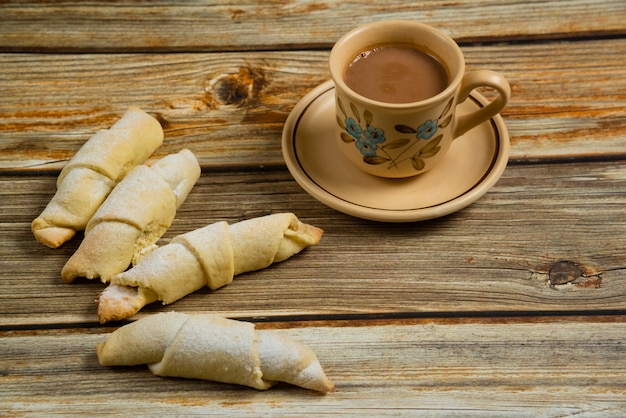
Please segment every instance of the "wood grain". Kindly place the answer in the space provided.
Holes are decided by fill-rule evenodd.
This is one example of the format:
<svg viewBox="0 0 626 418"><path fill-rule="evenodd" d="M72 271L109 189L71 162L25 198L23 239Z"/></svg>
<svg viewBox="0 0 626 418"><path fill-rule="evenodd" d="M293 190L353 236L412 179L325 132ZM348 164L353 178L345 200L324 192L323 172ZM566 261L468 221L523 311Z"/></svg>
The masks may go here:
<svg viewBox="0 0 626 418"><path fill-rule="evenodd" d="M128 106L137 105L157 116L165 127L165 142L155 155L162 156L187 146L196 153L203 167L283 165L280 139L285 120L297 102L310 90L328 78L326 51L239 54L235 53L144 55L48 55L10 54L0 55L0 96L0 169L28 169L47 170L60 168L92 134L113 124ZM626 101L626 39L584 42L560 42L551 44L478 46L464 48L468 69L489 68L500 72L511 81L513 96L503 114L512 142L511 159L516 160L591 158L623 158L626 147L626 108L620 104Z"/></svg>
<svg viewBox="0 0 626 418"><path fill-rule="evenodd" d="M45 413L79 414L105 410L107 414L131 414L186 415L214 413L229 415L299 414L314 415L340 414L388 416L449 413L476 416L511 414L518 416L595 414L617 416L625 407L626 358L623 354L623 336L626 329L623 317L608 320L573 321L563 318L547 322L525 323L501 321L496 323L432 321L373 322L367 326L356 326L341 322L309 323L302 327L284 327L280 323L260 324L265 328L272 327L313 348L336 390L324 396L286 385L280 385L265 392L212 382L155 377L144 366L111 368L99 366L95 354L95 345L104 340L110 330L58 329L0 333L3 343L1 393L6 411L13 415Z"/></svg>
<svg viewBox="0 0 626 418"><path fill-rule="evenodd" d="M623 416L626 411L626 358L623 345L626 322L626 224L623 217L626 204L626 72L626 4L623 0L473 1L327 1L299 0L251 1L42 1L28 2L0 1L0 416L94 415L202 415L499 416ZM313 347L337 389L326 397L284 384L265 392L218 383L154 377L145 367L108 368L98 365L94 346L120 324L98 325L94 300L105 285L81 279L69 286L60 279L61 268L80 243L81 234L55 251L35 242L29 225L54 194L57 173L93 133L114 123L129 105L138 105L157 117L165 129L165 142L154 158L188 147L199 157L203 173L161 244L174 236L222 219L231 222L285 210L326 231L320 243L295 257L264 270L237 277L233 283L215 291L203 289L171 305L151 304L138 317L164 311L210 312L255 322L258 327L281 331ZM471 206L446 217L417 223L385 224L357 219L330 209L304 192L287 171L281 153L281 133L288 114L305 94L328 78L327 61L330 47L344 32L364 22L395 18L423 21L441 29L461 43L469 70L488 68L502 73L512 83L512 100L502 113L511 138L511 161L497 185Z"/></svg>
<svg viewBox="0 0 626 418"><path fill-rule="evenodd" d="M219 220L233 222L270 213L292 211L305 221L326 230L320 244L287 261L261 271L239 276L231 285L213 292L204 289L165 308L155 303L141 313L148 314L168 309L199 312L211 311L236 316L289 315L318 316L368 314L438 315L454 312L457 316L469 313L615 311L626 310L626 267L621 249L626 248L626 227L621 219L626 201L626 171L621 163L589 163L509 166L496 186L478 202L460 212L441 219L411 224L390 225L356 219L332 210L307 195L284 169L249 172L204 172L162 242L174 236ZM53 177L1 177L0 182L3 198L0 204L0 247L5 248L3 262L12 273L0 282L0 322L4 325L32 322L95 322L95 299L103 287L102 283L85 281L69 285L60 280L60 271L80 242L80 236L55 251L36 242L30 231L30 224L55 190ZM580 267L580 274L568 282L550 282L549 271L558 261L567 260Z"/></svg>
<svg viewBox="0 0 626 418"><path fill-rule="evenodd" d="M188 2L184 6L171 1L126 1L123 6L105 1L81 2L3 2L0 6L3 23L0 27L0 51L72 51L87 52L130 51L134 52L163 51L265 50L330 47L343 33L361 24L382 19L406 19L424 22L439 28L462 42L492 42L528 39L618 35L625 33L626 8L622 0L604 0L600 6L596 0L548 1L542 2L481 1L467 0L449 2L444 0L408 2L393 0L378 3L367 1L281 1L263 2L249 1L227 2L202 1Z"/></svg>

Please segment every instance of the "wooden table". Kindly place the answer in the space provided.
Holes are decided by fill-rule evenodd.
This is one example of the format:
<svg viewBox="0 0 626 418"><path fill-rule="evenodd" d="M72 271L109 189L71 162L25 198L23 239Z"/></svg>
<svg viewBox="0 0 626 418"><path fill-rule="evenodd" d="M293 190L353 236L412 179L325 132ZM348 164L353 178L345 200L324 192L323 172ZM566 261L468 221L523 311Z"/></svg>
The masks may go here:
<svg viewBox="0 0 626 418"><path fill-rule="evenodd" d="M260 2L1 2L0 17L0 415L17 416L64 414L165 415L331 415L439 415L617 416L626 413L626 165L626 4L623 0L404 2L321 2L304 0ZM313 348L336 388L325 396L284 384L265 392L222 383L155 377L145 367L109 368L98 365L94 346L121 324L98 324L94 300L104 285L86 280L69 285L60 280L60 270L81 241L79 236L55 251L35 242L29 226L53 195L58 172L94 131L109 127L132 104L158 117L164 128L166 140L153 159L189 147L198 156L203 173L163 240L219 220L234 221L287 210L326 231L320 243L284 263L237 278L233 284L215 291L201 290L169 306L149 305L136 318L164 311L211 312L256 323L257 327L286 333ZM395 18L427 22L456 38L465 53L468 69L487 68L503 73L511 82L513 99L502 114L511 138L511 159L500 181L476 203L452 215L421 222L394 224L362 220L331 209L304 192L287 169L281 153L281 130L290 111L307 92L328 79L327 60L331 45L347 30L369 21Z"/></svg>

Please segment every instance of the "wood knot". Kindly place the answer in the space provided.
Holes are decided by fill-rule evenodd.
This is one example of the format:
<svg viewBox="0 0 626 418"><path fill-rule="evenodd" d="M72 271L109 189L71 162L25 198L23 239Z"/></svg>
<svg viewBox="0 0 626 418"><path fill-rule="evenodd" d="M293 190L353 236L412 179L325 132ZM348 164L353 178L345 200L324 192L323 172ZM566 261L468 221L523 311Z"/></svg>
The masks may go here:
<svg viewBox="0 0 626 418"><path fill-rule="evenodd" d="M559 285L573 282L575 280L583 275L582 270L574 263L570 261L558 261L551 266L548 272L549 281L551 285Z"/></svg>
<svg viewBox="0 0 626 418"><path fill-rule="evenodd" d="M548 282L551 287L560 288L566 285L573 285L579 288L600 288L602 283L602 276L598 274L586 276L582 269L575 263L571 261L558 261L551 265L548 272Z"/></svg>
<svg viewBox="0 0 626 418"><path fill-rule="evenodd" d="M234 105L238 106L249 102L257 98L259 92L266 83L264 71L261 69L242 67L237 74L229 74L220 76L212 81L210 88L216 100L223 105Z"/></svg>

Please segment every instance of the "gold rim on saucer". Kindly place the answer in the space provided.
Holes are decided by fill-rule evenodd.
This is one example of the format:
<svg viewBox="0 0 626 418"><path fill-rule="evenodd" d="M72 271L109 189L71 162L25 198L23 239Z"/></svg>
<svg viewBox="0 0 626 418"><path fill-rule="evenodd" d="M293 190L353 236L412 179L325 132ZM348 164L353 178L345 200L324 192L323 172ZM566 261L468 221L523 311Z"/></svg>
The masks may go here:
<svg viewBox="0 0 626 418"><path fill-rule="evenodd" d="M287 167L298 184L308 193L321 202L332 208L349 215L370 220L389 222L407 222L425 220L447 215L469 206L493 187L502 174L508 162L510 145L508 132L500 114L474 128L455 140L444 160L426 173L403 179L389 179L374 176L363 172L346 159L337 147L334 130L334 86L332 81L327 81L314 89L299 101L288 117L282 135L282 150ZM488 101L477 92L473 92L467 100L458 107L457 114L462 114L484 106Z"/></svg>

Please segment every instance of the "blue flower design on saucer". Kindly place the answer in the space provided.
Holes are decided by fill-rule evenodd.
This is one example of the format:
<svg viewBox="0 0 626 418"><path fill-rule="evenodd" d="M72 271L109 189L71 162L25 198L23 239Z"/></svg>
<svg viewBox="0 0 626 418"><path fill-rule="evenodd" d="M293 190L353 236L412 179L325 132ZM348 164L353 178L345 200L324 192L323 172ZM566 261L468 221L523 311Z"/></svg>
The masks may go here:
<svg viewBox="0 0 626 418"><path fill-rule="evenodd" d="M337 116L337 122L342 130L341 137L345 143L354 143L361 154L364 162L368 164L376 165L388 163L388 169L392 169L405 160L410 160L415 170L420 171L426 166L425 159L432 157L442 149L439 145L444 134L436 135L439 129L447 127L452 119L451 111L454 99L449 101L437 120L430 119L418 124L416 128L400 124L393 127L398 134L409 134L413 137L405 137L401 136L393 138L385 134L384 130L374 125L372 112L365 108L361 113L354 103L349 103L351 113L346 112L343 104L338 97L337 102L343 117ZM422 147L418 151L411 153L411 149L421 141L430 141ZM393 158L388 150L403 149Z"/></svg>

